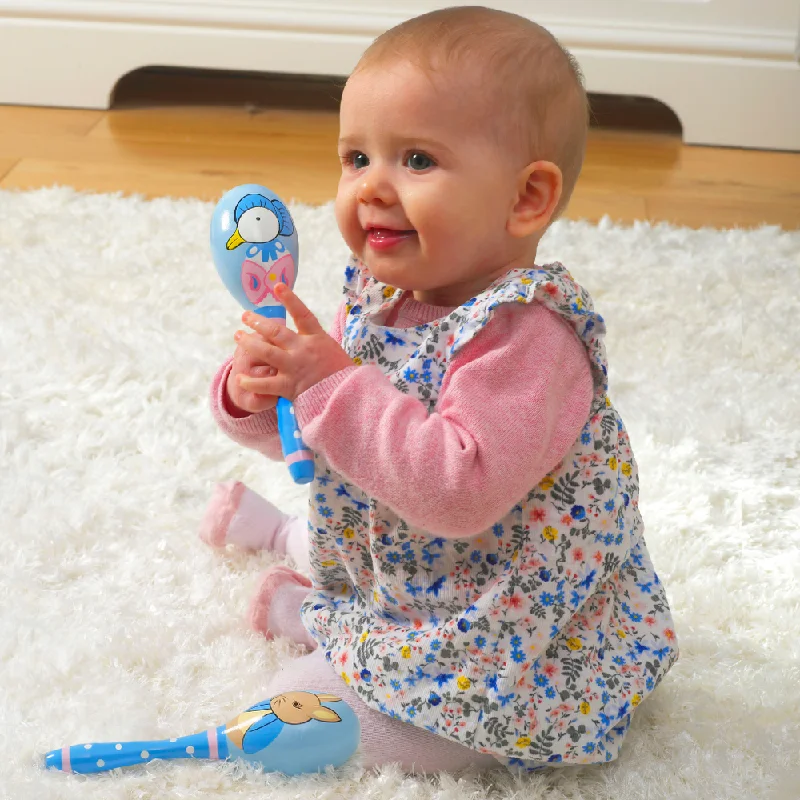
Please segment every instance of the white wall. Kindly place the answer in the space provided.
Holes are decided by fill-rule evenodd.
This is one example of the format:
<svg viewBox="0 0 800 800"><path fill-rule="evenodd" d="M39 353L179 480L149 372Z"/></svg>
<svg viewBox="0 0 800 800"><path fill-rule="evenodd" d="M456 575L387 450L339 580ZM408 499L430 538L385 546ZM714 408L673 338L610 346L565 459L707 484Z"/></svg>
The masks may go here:
<svg viewBox="0 0 800 800"><path fill-rule="evenodd" d="M346 75L363 50L377 34L409 16L460 1L406 0L391 4L368 0L292 0L27 0L0 0L0 103L107 108L114 85L122 75L143 66L175 66L313 74ZM654 97L668 104L682 120L686 142L800 150L800 67L797 56L800 4L795 0L570 0L507 0L491 3L486 4L531 16L552 30L582 63L589 91Z"/></svg>

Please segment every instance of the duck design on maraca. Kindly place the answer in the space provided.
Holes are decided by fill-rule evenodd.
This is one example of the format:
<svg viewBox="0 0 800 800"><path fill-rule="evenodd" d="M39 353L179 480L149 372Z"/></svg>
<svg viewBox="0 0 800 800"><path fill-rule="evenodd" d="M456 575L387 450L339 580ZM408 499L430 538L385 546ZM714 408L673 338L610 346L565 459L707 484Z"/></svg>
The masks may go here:
<svg viewBox="0 0 800 800"><path fill-rule="evenodd" d="M275 296L274 290L281 281L293 289L297 276L298 254L298 235L290 214L283 202L269 188L256 184L244 184L227 191L216 205L211 219L210 242L214 264L228 291L243 308L286 325L286 311ZM303 442L291 402L281 396L276 407L282 450L292 478L298 484L310 483L314 477L314 455Z"/></svg>
<svg viewBox="0 0 800 800"><path fill-rule="evenodd" d="M274 289L279 281L293 287L296 276L295 260L280 238L294 234L294 225L287 209L279 200L269 198L259 193L252 193L244 196L237 204L234 211L235 230L226 243L226 250L232 251L246 244L246 256L241 265L241 278L242 288L249 302L255 307L261 306L268 297L274 298Z"/></svg>

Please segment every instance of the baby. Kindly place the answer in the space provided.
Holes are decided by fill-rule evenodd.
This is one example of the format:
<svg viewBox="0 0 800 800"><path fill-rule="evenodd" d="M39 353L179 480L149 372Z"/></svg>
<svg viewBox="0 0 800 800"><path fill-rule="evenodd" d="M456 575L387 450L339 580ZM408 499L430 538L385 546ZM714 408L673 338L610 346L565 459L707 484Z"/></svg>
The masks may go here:
<svg viewBox="0 0 800 800"><path fill-rule="evenodd" d="M250 610L253 625L268 636L289 636L312 650L275 677L271 689L330 693L348 701L362 720L362 760L367 767L393 762L421 771L502 764L532 770L555 764L592 764L616 759L634 713L676 661L678 653L668 601L647 553L638 505L638 471L625 426L609 398L603 322L587 292L560 263L536 266L537 244L569 199L581 169L587 132L587 101L577 63L545 29L517 15L478 7L442 9L410 20L384 33L365 52L343 90L340 119L342 174L336 201L336 220L353 257L345 268L344 297L330 336L286 285L277 294L296 323L297 333L249 313L233 356L217 373L212 388L213 413L223 430L239 443L281 460L275 409L278 395L293 401L303 437L317 459L307 521L290 518L241 484L220 485L206 515L202 535L210 544L268 548L290 557L311 579L282 565L268 571Z"/></svg>

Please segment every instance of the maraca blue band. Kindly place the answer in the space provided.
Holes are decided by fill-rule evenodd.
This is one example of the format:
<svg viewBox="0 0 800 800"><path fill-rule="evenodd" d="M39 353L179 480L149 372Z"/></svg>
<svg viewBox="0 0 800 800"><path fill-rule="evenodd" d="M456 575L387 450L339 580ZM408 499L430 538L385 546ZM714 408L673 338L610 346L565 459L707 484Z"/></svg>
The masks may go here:
<svg viewBox="0 0 800 800"><path fill-rule="evenodd" d="M254 313L256 313L267 318L278 318L285 319L286 315L286 309L282 306L263 306L254 309Z"/></svg>

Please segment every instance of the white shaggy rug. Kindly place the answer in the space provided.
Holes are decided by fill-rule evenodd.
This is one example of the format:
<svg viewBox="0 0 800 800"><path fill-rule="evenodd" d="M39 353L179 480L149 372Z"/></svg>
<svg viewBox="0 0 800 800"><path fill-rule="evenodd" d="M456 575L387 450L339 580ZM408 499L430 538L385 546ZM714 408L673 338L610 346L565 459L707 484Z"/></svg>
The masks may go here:
<svg viewBox="0 0 800 800"><path fill-rule="evenodd" d="M561 259L590 291L607 322L611 396L627 423L641 470L641 503L648 545L672 603L682 655L678 665L636 715L621 760L608 766L561 770L519 779L507 775L407 778L391 767L371 774L350 766L335 774L289 779L219 763L165 762L89 777L42 772L38 757L48 749L77 742L170 737L205 729L262 699L269 675L296 653L286 642L268 643L247 629L242 617L258 575L272 558L209 550L195 534L214 481L241 479L294 513L303 513L305 490L292 484L284 467L240 449L216 430L206 403L210 377L230 349L240 313L212 268L207 241L212 203L152 200L54 190L0 194L0 794L3 800L191 798L503 799L800 798L800 234L768 228L750 232L558 222L545 239L540 261ZM344 253L330 208L291 207L302 241L298 291L327 326L337 306Z"/></svg>

